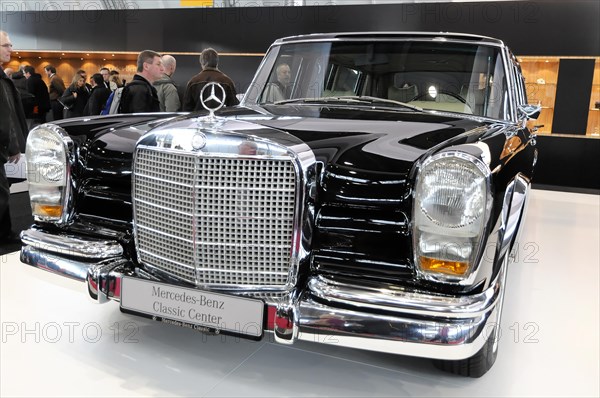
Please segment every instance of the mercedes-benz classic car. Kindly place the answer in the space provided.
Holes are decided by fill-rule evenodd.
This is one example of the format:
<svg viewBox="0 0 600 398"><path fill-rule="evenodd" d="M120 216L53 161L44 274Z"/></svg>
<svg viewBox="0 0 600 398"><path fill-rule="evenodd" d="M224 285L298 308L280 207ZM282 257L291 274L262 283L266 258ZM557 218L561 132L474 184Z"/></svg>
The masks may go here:
<svg viewBox="0 0 600 398"><path fill-rule="evenodd" d="M540 110L528 104L519 65L502 40L463 34L377 32L304 35L279 39L270 47L239 107L221 108L225 93L220 85L206 82L199 97L207 111L188 114L131 114L70 119L38 126L29 133L26 152L34 226L22 233L21 262L85 282L89 295L98 302L117 301L123 312L210 333L230 334L251 339L271 338L285 345L301 340L433 359L438 368L474 378L485 374L495 362L507 272L525 216L528 194L537 155L534 133L526 125Z"/></svg>

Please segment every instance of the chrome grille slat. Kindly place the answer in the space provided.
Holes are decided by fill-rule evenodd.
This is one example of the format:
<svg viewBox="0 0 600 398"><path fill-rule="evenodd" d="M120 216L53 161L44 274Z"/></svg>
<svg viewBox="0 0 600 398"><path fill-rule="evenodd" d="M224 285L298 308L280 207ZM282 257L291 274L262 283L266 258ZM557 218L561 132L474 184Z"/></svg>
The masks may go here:
<svg viewBox="0 0 600 398"><path fill-rule="evenodd" d="M238 158L229 156L215 157L193 154L186 152L162 151L158 148L138 147L136 154L133 183L136 242L142 263L197 285L276 287L282 288L286 285L291 262L296 193L296 172L291 158L264 159Z"/></svg>

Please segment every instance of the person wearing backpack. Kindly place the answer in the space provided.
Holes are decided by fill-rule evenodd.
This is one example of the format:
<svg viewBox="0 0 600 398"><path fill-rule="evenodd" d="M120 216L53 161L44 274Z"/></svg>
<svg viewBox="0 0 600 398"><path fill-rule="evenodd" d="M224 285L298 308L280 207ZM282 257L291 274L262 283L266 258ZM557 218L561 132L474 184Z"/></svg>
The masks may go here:
<svg viewBox="0 0 600 398"><path fill-rule="evenodd" d="M151 50L144 50L139 55L137 61L137 72L132 81L126 85L121 95L119 113L160 112L160 104L156 88L151 84L162 77L164 70L160 54Z"/></svg>

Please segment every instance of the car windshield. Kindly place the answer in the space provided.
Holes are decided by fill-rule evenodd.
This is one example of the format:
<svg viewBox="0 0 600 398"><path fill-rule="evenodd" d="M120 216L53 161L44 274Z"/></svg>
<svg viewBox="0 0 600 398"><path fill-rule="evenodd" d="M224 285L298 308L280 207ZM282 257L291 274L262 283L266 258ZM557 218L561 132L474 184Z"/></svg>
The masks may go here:
<svg viewBox="0 0 600 398"><path fill-rule="evenodd" d="M454 112L499 119L507 119L507 86L501 54L498 47L477 44L436 41L335 41L331 42L309 42L284 44L273 48L268 55L257 80L260 88L256 100L259 104L313 103L324 102L330 105L334 103L388 107L397 107ZM386 101L373 101L379 99Z"/></svg>

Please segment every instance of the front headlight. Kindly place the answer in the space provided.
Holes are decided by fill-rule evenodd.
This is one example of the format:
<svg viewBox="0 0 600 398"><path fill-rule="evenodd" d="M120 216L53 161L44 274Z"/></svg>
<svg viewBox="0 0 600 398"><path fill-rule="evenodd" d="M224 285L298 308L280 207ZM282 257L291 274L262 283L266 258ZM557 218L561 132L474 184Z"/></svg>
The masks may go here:
<svg viewBox="0 0 600 398"><path fill-rule="evenodd" d="M26 148L27 170L32 213L36 220L41 221L61 222L65 220L66 214L65 210L69 191L68 179L70 172L68 158L68 147L71 142L70 137L59 127L46 124L34 128L28 135Z"/></svg>
<svg viewBox="0 0 600 398"><path fill-rule="evenodd" d="M466 279L470 274L478 257L491 203L489 188L489 167L472 155L460 152L445 152L434 156L424 162L417 177L414 194L413 217L413 227L415 262L418 271L425 277L440 281L458 281Z"/></svg>

